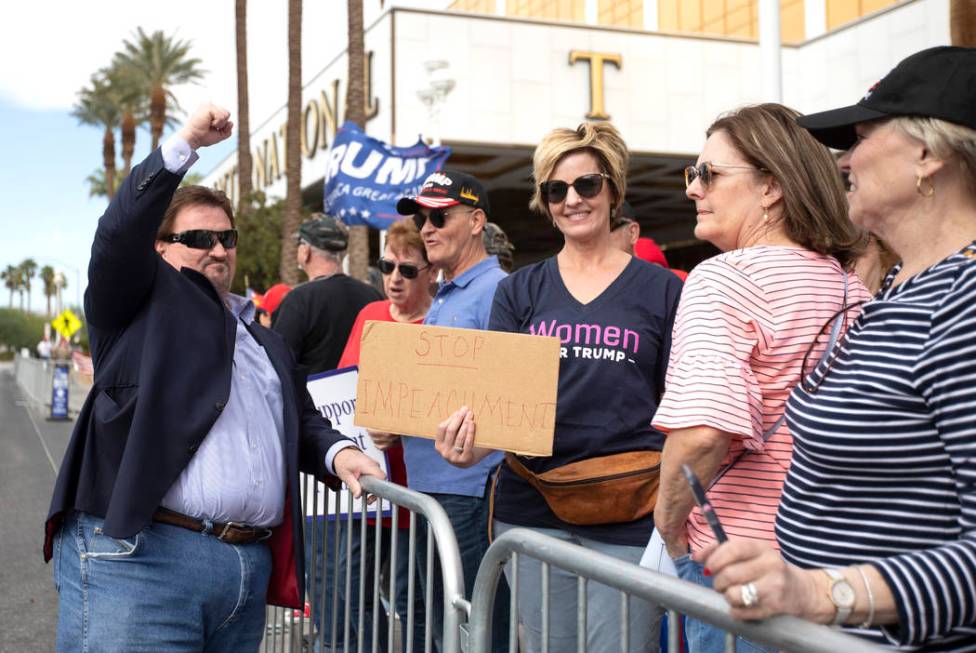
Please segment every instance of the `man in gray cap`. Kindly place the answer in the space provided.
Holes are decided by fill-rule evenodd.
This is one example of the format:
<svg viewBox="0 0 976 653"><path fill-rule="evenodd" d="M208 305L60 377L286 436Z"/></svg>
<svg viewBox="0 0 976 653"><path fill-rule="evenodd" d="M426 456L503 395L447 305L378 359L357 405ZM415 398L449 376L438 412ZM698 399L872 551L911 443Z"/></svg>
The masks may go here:
<svg viewBox="0 0 976 653"><path fill-rule="evenodd" d="M309 281L296 287L282 302L272 327L274 331L280 333L293 350L299 367L308 375L335 369L338 363L354 322L360 310L368 303L382 299L381 293L369 285L343 274L342 261L348 242L348 228L338 219L322 213L317 213L299 227L297 257L299 267L308 275Z"/></svg>

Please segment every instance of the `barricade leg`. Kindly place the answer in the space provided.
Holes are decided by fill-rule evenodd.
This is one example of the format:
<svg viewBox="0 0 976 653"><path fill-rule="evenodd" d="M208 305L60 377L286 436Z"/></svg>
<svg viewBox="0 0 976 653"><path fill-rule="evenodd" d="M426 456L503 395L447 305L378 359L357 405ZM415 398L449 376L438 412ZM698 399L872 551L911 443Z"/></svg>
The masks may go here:
<svg viewBox="0 0 976 653"><path fill-rule="evenodd" d="M362 483L367 492L410 511L407 528L397 528L397 512L384 503L384 518L345 517L366 513L365 498L355 502L347 494L340 504L333 492L321 490L325 500L319 503L316 489L305 488L305 507L309 520L306 533L307 589L313 612L305 627L306 644L302 646L300 619L294 622L298 629L284 638L285 624L277 609L269 609L269 626L262 651L342 653L392 651L409 653L434 650L429 603L422 602L419 557L432 575L426 586L433 588L434 561L437 561L438 595L449 597L437 621L440 625L438 652L459 653L462 625L470 605L465 598L461 559L451 523L442 506L431 497L385 481L363 477ZM389 594L380 599L388 586ZM393 523L384 523L390 515Z"/></svg>
<svg viewBox="0 0 976 653"><path fill-rule="evenodd" d="M391 584L395 608L401 627L403 645L401 650L411 653L423 653L425 637L425 612L423 598L420 588L417 565L419 550L417 532L421 530L418 524L421 520L413 513L409 530L399 530L396 535L395 551L392 555L396 569L391 571L393 575Z"/></svg>
<svg viewBox="0 0 976 653"><path fill-rule="evenodd" d="M659 650L661 608L633 596L624 607L621 591L593 581L584 584L585 594L581 594L580 576L527 556L518 556L518 594L517 599L519 618L525 629L526 647L527 652L584 650L577 638L578 629L587 634L585 650L616 652L626 650L642 653ZM615 545L579 538L567 532L555 529L532 529L553 538L607 554L632 563L639 561L643 548ZM495 520L494 531L498 537L516 527ZM505 575L511 580L513 569L510 561L505 568ZM622 628L622 619L629 627ZM547 647L545 639L547 634L549 639Z"/></svg>
<svg viewBox="0 0 976 653"><path fill-rule="evenodd" d="M488 501L484 498L444 494L430 494L444 509L451 523L461 556L462 569L466 583L464 588L465 596L470 596L473 589L473 584L483 557L488 547ZM493 651L504 653L508 651L509 595L507 584L503 578L498 590L497 600L494 607ZM443 626L441 619L443 611L443 581L440 575L440 562L435 557L432 582L433 622L433 634L440 650L439 636ZM421 555L421 576L426 578L426 557ZM424 587L425 594L430 588Z"/></svg>

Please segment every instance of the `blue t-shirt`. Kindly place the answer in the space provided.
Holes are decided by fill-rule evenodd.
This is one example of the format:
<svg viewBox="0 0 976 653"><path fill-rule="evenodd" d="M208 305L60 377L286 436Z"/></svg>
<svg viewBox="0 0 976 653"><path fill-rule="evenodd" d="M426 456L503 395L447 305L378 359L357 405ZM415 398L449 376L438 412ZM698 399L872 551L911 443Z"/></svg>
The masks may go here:
<svg viewBox="0 0 976 653"><path fill-rule="evenodd" d="M499 266L497 258L491 255L455 278L441 285L425 318L425 324L431 325L485 330L487 326L493 298L497 284L508 275ZM488 476L501 461L503 453L492 453L471 468L460 469L445 461L435 449L433 440L406 436L402 440L409 488L421 492L483 497Z"/></svg>
<svg viewBox="0 0 976 653"><path fill-rule="evenodd" d="M585 305L573 297L562 281L555 257L516 271L498 285L489 324L491 330L554 336L562 340L553 452L551 457L518 457L535 474L591 457L634 451L663 449L664 436L650 425L663 391L674 318L683 283L665 268L635 258L600 295ZM654 525L652 516L624 524L575 526L558 519L535 489L506 466L502 466L495 497L495 517L504 522L522 526L556 528L608 543L644 546Z"/></svg>

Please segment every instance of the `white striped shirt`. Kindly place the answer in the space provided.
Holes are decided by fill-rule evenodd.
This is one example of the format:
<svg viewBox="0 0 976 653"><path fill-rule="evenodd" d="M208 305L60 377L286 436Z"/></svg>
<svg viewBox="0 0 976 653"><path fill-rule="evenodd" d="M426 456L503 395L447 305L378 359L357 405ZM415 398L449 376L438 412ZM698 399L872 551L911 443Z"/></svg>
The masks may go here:
<svg viewBox="0 0 976 653"><path fill-rule="evenodd" d="M795 445L776 523L776 531L785 559L804 568L870 563L880 571L894 595L900 623L866 633L893 644L930 651L976 651L976 246L972 245L891 289L895 268L874 300L867 304L840 344L840 351L814 394L797 385L788 402L787 417ZM822 380L815 371L810 382Z"/></svg>
<svg viewBox="0 0 976 653"><path fill-rule="evenodd" d="M704 425L732 434L725 464L735 459L735 464L709 488L709 498L726 532L732 536L768 541L775 546L774 523L781 490L790 463L792 442L784 422L764 441L763 434L778 422L791 389L800 378L804 355L812 345L811 362L816 363L827 343L827 335L817 339L822 327L845 303L845 272L835 258L798 247L758 246L724 253L699 264L686 281L677 313L665 392L652 424L665 432ZM716 540L697 507L688 515L687 534L692 551L698 551ZM870 295L855 275L849 275L846 301L850 304L868 299Z"/></svg>

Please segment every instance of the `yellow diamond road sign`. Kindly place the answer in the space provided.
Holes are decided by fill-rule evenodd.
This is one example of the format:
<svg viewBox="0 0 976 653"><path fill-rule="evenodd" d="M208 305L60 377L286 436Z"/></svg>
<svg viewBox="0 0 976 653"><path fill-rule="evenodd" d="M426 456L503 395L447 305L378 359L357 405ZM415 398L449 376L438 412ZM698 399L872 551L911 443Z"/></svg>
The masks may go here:
<svg viewBox="0 0 976 653"><path fill-rule="evenodd" d="M61 334L64 338L69 339L82 327L82 322L74 312L69 309L65 309L62 313L52 320L51 324L53 328Z"/></svg>

